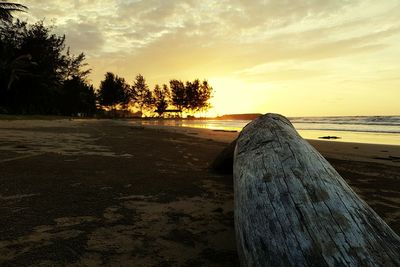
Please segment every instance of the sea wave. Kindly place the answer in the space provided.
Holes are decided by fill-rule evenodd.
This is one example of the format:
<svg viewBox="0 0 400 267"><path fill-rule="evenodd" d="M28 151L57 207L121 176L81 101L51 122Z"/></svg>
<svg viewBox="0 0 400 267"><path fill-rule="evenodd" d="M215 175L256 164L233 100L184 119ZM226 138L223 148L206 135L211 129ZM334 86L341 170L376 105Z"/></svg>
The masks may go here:
<svg viewBox="0 0 400 267"><path fill-rule="evenodd" d="M289 118L292 123L301 123L322 124L357 125L365 125L388 126L400 126L400 116L356 116L354 117L297 117Z"/></svg>
<svg viewBox="0 0 400 267"><path fill-rule="evenodd" d="M379 129L377 130L359 129L348 129L330 128L321 128L323 127L317 128L308 128L296 127L295 125L296 130L307 130L326 131L347 132L367 133L371 133L388 134L400 134L400 130L383 130Z"/></svg>

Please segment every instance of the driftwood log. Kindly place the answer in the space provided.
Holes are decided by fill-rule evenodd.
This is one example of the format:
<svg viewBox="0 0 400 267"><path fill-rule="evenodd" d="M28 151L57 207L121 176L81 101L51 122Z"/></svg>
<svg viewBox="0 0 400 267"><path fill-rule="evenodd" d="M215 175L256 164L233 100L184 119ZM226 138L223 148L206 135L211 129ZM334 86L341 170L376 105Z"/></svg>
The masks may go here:
<svg viewBox="0 0 400 267"><path fill-rule="evenodd" d="M268 114L254 120L245 127L238 138L234 156L234 164L233 168L235 205L235 226L239 255L242 266L400 266L400 238L350 187L328 162L306 141L300 137L292 125L285 117L274 114Z"/></svg>

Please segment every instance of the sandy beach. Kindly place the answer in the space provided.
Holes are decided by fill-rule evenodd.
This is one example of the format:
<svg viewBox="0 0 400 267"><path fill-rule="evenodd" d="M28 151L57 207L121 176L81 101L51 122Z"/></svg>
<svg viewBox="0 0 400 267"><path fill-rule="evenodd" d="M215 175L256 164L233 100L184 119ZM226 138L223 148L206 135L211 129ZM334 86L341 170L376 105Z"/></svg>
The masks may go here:
<svg viewBox="0 0 400 267"><path fill-rule="evenodd" d="M84 120L0 120L0 266L220 266L238 266L233 221L233 191L232 176L214 173L208 169L213 160L239 133L203 129L151 126L142 126L140 121ZM321 152L351 186L396 232L400 234L400 146L393 146L335 142L314 140L309 142Z"/></svg>

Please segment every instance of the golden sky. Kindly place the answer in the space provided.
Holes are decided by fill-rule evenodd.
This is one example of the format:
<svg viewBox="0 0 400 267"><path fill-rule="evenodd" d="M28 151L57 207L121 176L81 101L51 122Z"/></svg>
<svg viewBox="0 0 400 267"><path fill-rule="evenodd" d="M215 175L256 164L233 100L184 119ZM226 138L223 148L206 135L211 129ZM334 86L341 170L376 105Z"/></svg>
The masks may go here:
<svg viewBox="0 0 400 267"><path fill-rule="evenodd" d="M173 78L186 80L198 78L209 80L215 91L211 115L220 115L228 113L275 112L290 116L353 115L400 115L400 0L235 0L141 0L19 0L29 7L29 13L17 16L31 22L45 18L45 23L57 25L56 32L66 33L67 43L75 53L84 52L92 69L91 80L96 87L107 71L112 71L132 83L135 75L142 72L152 88L156 83L166 83Z"/></svg>

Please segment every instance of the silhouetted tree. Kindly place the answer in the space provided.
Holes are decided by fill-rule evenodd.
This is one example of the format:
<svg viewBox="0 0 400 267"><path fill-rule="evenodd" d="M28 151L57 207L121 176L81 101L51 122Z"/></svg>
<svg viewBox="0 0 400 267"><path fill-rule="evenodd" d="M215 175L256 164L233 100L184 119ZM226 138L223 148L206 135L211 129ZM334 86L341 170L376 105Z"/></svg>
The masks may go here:
<svg viewBox="0 0 400 267"><path fill-rule="evenodd" d="M86 76L90 74L91 70L92 69L87 69L83 70L84 67L87 67L88 64L84 62L86 58L85 54L81 53L77 56L75 56L71 55L70 50L68 47L64 59L64 65L63 67L65 68L64 73L64 79L70 79L74 77L78 77L84 80Z"/></svg>
<svg viewBox="0 0 400 267"><path fill-rule="evenodd" d="M12 19L13 18L12 13L15 12L25 12L28 8L25 6L17 3L13 3L4 1L1 1L0 4L0 21L6 21L10 22Z"/></svg>
<svg viewBox="0 0 400 267"><path fill-rule="evenodd" d="M187 111L191 111L195 109L197 105L197 99L199 96L199 91L200 83L198 79L197 79L192 82L188 81L187 80L185 87L185 93L186 105L185 107Z"/></svg>
<svg viewBox="0 0 400 267"><path fill-rule="evenodd" d="M92 115L96 112L96 97L95 92L92 85L90 85L82 78L78 76L73 76L65 81L63 85L62 96L60 99L60 105L61 111L63 115L75 116L79 114L79 113L85 115L85 116Z"/></svg>
<svg viewBox="0 0 400 267"><path fill-rule="evenodd" d="M141 113L143 114L144 109L145 110L150 110L154 105L154 99L151 91L150 91L145 79L141 74L138 74L135 79L131 92L131 98L135 104L139 107Z"/></svg>
<svg viewBox="0 0 400 267"><path fill-rule="evenodd" d="M100 105L107 106L114 110L117 105L126 105L129 101L129 85L126 83L124 78L117 76L110 72L105 73L105 79L101 82L100 87L98 93L98 98Z"/></svg>
<svg viewBox="0 0 400 267"><path fill-rule="evenodd" d="M170 82L171 96L172 104L177 108L182 111L187 107L187 101L186 97L185 86L183 82L178 80L171 80Z"/></svg>
<svg viewBox="0 0 400 267"><path fill-rule="evenodd" d="M154 89L153 93L154 97L154 105L156 109L155 112L161 117L168 107L170 96L170 92L168 86L165 84L164 83L162 88L157 84Z"/></svg>
<svg viewBox="0 0 400 267"><path fill-rule="evenodd" d="M172 102L174 106L183 111L195 113L196 112L206 110L210 107L209 101L212 95L213 88L212 88L205 79L202 83L197 79L192 82L187 81L185 85L182 81L175 80L171 80L170 83L172 98Z"/></svg>
<svg viewBox="0 0 400 267"><path fill-rule="evenodd" d="M189 100L190 105L190 109L195 112L202 111L209 109L211 106L209 102L209 101L212 96L213 88L209 85L208 81L204 80L200 83L200 81L199 80L195 80L194 84L196 85L192 87L194 91L193 96L193 98Z"/></svg>

